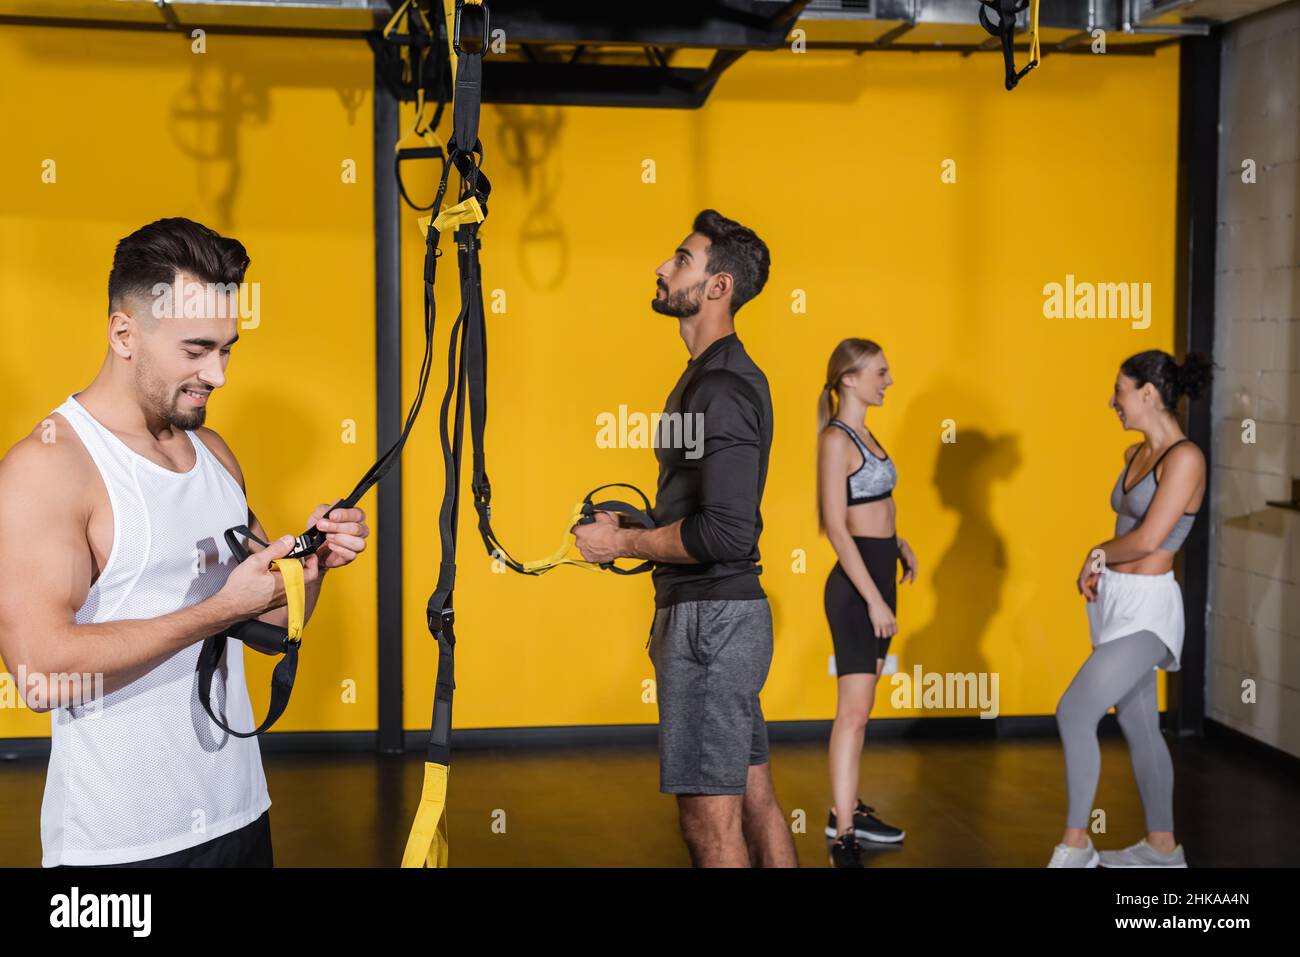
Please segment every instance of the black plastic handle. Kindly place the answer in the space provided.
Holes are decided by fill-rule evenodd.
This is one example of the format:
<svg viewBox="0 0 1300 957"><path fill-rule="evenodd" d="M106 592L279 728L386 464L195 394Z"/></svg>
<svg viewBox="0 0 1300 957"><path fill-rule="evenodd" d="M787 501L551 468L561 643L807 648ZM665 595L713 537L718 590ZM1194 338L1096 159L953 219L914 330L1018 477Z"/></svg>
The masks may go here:
<svg viewBox="0 0 1300 957"><path fill-rule="evenodd" d="M259 620L253 619L241 623L230 630L228 636L239 640L249 647L269 655L285 654L288 649L289 643L287 628L266 623Z"/></svg>
<svg viewBox="0 0 1300 957"><path fill-rule="evenodd" d="M264 548L269 547L269 543L256 536L246 524L227 529L224 536L230 551L237 561L242 562L247 559L250 553L247 545L248 541L255 542ZM316 552L326 543L326 533L313 526L296 537L294 547L285 558L304 558ZM323 517L327 516L334 510L345 505L346 500L338 500L325 512Z"/></svg>

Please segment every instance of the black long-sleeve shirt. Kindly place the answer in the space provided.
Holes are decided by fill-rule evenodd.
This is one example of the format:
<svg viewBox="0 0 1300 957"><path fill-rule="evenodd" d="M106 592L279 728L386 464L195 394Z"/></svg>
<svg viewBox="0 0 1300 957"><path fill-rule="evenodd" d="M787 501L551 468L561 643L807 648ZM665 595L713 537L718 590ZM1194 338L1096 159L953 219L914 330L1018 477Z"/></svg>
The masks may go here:
<svg viewBox="0 0 1300 957"><path fill-rule="evenodd" d="M659 475L653 517L660 527L682 519L681 536L685 549L699 564L658 563L652 573L657 608L687 601L761 598L758 540L762 530L760 505L766 477L773 430L771 397L766 377L750 358L734 332L711 344L689 363L668 398L655 436Z"/></svg>

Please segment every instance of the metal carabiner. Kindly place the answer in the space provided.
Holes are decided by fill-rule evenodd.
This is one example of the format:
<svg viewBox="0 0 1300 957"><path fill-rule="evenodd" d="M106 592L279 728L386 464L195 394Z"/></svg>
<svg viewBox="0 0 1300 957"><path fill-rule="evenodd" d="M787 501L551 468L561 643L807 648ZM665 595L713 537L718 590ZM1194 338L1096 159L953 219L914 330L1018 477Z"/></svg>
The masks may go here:
<svg viewBox="0 0 1300 957"><path fill-rule="evenodd" d="M457 54L466 53L461 43L462 31L462 14L466 6L476 7L481 15L481 29L477 35L480 41L478 50L470 52L469 55L483 56L487 51L487 46L490 30L490 15L486 3L468 4L458 2L455 11L453 31L453 48Z"/></svg>

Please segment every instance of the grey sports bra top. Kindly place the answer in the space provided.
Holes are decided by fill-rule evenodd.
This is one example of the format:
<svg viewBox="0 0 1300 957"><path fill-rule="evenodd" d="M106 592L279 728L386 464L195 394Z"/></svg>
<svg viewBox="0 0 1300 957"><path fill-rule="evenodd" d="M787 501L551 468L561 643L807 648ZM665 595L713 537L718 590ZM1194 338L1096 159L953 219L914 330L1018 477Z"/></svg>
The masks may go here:
<svg viewBox="0 0 1300 957"><path fill-rule="evenodd" d="M1112 492L1111 505L1116 514L1115 537L1128 533L1139 524L1146 514L1155 495L1158 485L1156 471L1164 457L1175 447L1189 439L1182 439L1170 446L1136 485L1126 491L1125 487L1132 463L1138 457L1136 452L1122 472ZM1195 520L1196 512L1188 512L1181 516L1159 549L1177 552L1189 534Z"/></svg>
<svg viewBox="0 0 1300 957"><path fill-rule="evenodd" d="M868 449L851 427L840 420L832 418L830 424L837 426L849 434L864 460L860 468L847 477L847 504L851 506L881 500L891 496L893 487L897 484L896 467L886 452L884 460L878 457Z"/></svg>

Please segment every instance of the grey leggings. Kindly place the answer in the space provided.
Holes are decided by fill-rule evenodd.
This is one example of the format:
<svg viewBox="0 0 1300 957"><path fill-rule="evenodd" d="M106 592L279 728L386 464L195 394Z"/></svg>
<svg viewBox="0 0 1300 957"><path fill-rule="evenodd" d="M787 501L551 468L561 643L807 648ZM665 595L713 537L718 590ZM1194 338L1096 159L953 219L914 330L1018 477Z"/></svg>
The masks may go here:
<svg viewBox="0 0 1300 957"><path fill-rule="evenodd" d="M1098 645L1082 666L1059 702L1056 715L1065 755L1066 780L1069 803L1066 827L1087 828L1100 774L1100 751L1097 736L1097 725L1111 706L1116 707L1118 721L1127 742L1149 832L1173 832L1173 771L1170 756L1158 726L1156 667L1169 655L1165 644L1151 631L1142 631Z"/></svg>

